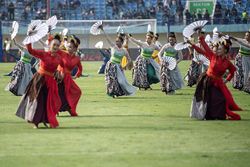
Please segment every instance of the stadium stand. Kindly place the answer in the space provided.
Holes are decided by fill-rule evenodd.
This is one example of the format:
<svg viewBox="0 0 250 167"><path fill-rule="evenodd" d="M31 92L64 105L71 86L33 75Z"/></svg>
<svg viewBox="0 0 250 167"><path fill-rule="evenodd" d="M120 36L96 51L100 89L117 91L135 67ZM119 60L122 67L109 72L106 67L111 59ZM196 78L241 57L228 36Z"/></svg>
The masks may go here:
<svg viewBox="0 0 250 167"><path fill-rule="evenodd" d="M85 20L106 19L110 20L119 19L148 19L157 18L157 25L164 25L169 22L172 25L182 25L187 17L187 22L202 19L210 19L212 13L189 13L185 10L186 0L55 0L51 0L50 5L51 15L57 15L60 20ZM10 1L6 0L0 0L0 16L1 20L7 20L27 21L34 19L46 19L47 7L47 0L14 0ZM217 2L214 13L214 24L227 24L242 23L244 24L249 22L250 4L250 0L217 0Z"/></svg>

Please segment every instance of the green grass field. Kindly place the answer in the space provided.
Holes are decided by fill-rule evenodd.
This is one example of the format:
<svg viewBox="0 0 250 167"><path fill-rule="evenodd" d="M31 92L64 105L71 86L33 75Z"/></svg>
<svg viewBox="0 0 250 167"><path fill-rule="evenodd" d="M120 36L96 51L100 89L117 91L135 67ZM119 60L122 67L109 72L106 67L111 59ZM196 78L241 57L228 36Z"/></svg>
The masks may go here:
<svg viewBox="0 0 250 167"><path fill-rule="evenodd" d="M105 90L104 76L95 74L101 62L85 62L83 65L85 74L89 74L89 77L84 77L76 80L82 90L83 94L81 98L77 110L80 117L73 118L67 113L60 114L59 121L60 127L56 129L45 129L41 123L40 129L33 129L32 125L15 116L16 109L18 105L20 98L13 95L9 92L3 91L10 78L2 76L13 69L14 64L0 63L0 163L0 167L27 167L31 166L42 167L52 166L57 167L156 167L220 167L224 166L229 167L248 167L250 163L250 95L233 89L228 83L236 102L245 110L239 113L242 117L242 121L200 121L189 119L189 113L191 101L195 88L186 87L178 92L174 95L166 95L160 91L160 84L154 85L152 91L138 91L136 95L132 97L121 97L114 99L106 95ZM183 74L185 73L189 64L188 60L180 63L180 68ZM131 83L131 71L126 71L126 75Z"/></svg>

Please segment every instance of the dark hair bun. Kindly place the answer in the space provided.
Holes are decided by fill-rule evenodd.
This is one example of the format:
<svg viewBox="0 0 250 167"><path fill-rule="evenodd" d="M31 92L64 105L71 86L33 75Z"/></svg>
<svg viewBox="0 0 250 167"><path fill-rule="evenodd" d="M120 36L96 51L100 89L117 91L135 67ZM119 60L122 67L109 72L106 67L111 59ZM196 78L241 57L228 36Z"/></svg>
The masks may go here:
<svg viewBox="0 0 250 167"><path fill-rule="evenodd" d="M168 37L171 37L176 38L175 33L174 32L170 32L168 35Z"/></svg>
<svg viewBox="0 0 250 167"><path fill-rule="evenodd" d="M54 39L57 39L60 43L62 40L61 35L59 34L55 34L54 37Z"/></svg>
<svg viewBox="0 0 250 167"><path fill-rule="evenodd" d="M159 35L158 32L157 34L156 32L155 37L157 37L158 39Z"/></svg>

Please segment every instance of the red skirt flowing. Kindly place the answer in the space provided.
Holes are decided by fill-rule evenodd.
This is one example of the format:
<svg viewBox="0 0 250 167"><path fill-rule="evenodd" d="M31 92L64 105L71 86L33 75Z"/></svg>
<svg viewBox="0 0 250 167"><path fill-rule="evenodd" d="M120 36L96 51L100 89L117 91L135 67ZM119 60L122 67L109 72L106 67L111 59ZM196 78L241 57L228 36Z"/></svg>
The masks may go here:
<svg viewBox="0 0 250 167"><path fill-rule="evenodd" d="M76 111L76 108L80 98L82 94L81 90L76 83L75 83L70 74L65 74L63 82L64 82L64 86L65 88L64 92L68 103L71 109L71 116L76 116L78 115Z"/></svg>

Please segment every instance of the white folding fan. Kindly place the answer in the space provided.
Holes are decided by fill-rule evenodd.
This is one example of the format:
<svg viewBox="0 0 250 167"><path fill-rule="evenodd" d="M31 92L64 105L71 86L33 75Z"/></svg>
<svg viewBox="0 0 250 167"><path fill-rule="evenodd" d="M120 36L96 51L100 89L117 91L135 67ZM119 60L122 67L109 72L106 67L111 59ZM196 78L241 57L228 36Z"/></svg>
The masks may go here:
<svg viewBox="0 0 250 167"><path fill-rule="evenodd" d="M175 58L167 56L163 56L162 58L168 63L168 67L166 67L170 70L176 69L175 68L177 63Z"/></svg>
<svg viewBox="0 0 250 167"><path fill-rule="evenodd" d="M23 44L25 45L31 43L37 42L38 41L46 35L48 31L48 25L46 23L42 23L41 20L37 20L32 22L31 23L28 27L27 33L27 37L24 39Z"/></svg>
<svg viewBox="0 0 250 167"><path fill-rule="evenodd" d="M12 24L11 35L11 40L13 40L16 36L18 32L19 27L19 23L15 21L14 20Z"/></svg>
<svg viewBox="0 0 250 167"><path fill-rule="evenodd" d="M219 41L219 36L218 29L216 26L213 30L213 35L212 39L214 43L220 42Z"/></svg>
<svg viewBox="0 0 250 167"><path fill-rule="evenodd" d="M184 28L183 32L183 36L187 37L188 38L195 33L198 29L202 29L207 23L209 21L205 20L200 20L202 21L196 21L190 24Z"/></svg>
<svg viewBox="0 0 250 167"><path fill-rule="evenodd" d="M49 32L55 29L56 27L56 25L58 21L56 15L53 16L47 20L46 19L46 24L47 24L49 28Z"/></svg>
<svg viewBox="0 0 250 167"><path fill-rule="evenodd" d="M91 26L90 31L91 34L95 35L99 35L101 32L100 28L98 27L102 26L103 22L101 21L99 21L97 22Z"/></svg>
<svg viewBox="0 0 250 167"><path fill-rule="evenodd" d="M118 26L117 31L116 30L117 34L124 34L124 31L122 27L120 26Z"/></svg>
<svg viewBox="0 0 250 167"><path fill-rule="evenodd" d="M207 67L210 63L209 59L208 59L204 56L200 54L195 56L194 56L193 60L196 62L202 61L204 65L207 65Z"/></svg>
<svg viewBox="0 0 250 167"><path fill-rule="evenodd" d="M179 42L181 43L177 43L174 48L176 49L174 50L179 50L177 51L182 50L189 47L190 45L186 42Z"/></svg>
<svg viewBox="0 0 250 167"><path fill-rule="evenodd" d="M147 31L148 32L152 31L152 28L150 24L148 24Z"/></svg>
<svg viewBox="0 0 250 167"><path fill-rule="evenodd" d="M102 49L103 47L103 41L100 41L95 44L95 48Z"/></svg>
<svg viewBox="0 0 250 167"><path fill-rule="evenodd" d="M212 39L210 35L208 33L205 38L205 42L208 43L212 43Z"/></svg>
<svg viewBox="0 0 250 167"><path fill-rule="evenodd" d="M67 27L66 29L65 27L62 32L62 35L65 36L67 35L68 31Z"/></svg>
<svg viewBox="0 0 250 167"><path fill-rule="evenodd" d="M5 50L8 51L9 51L11 42L9 40L6 44Z"/></svg>
<svg viewBox="0 0 250 167"><path fill-rule="evenodd" d="M230 38L228 35L224 35L219 32L217 27L216 26L213 30L213 38L212 39L214 43L217 43Z"/></svg>

